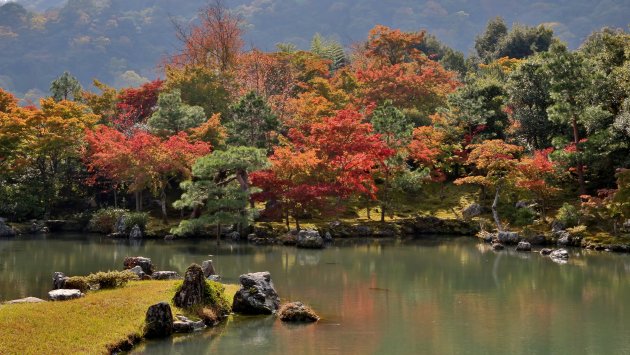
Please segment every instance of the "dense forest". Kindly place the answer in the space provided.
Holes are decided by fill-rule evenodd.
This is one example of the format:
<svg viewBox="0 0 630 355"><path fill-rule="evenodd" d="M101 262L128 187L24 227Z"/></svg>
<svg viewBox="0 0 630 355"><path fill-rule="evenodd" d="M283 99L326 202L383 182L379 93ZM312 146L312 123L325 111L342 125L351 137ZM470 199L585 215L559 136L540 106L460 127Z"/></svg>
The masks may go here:
<svg viewBox="0 0 630 355"><path fill-rule="evenodd" d="M204 0L186 1L162 0L157 1L137 0L19 0L15 2L0 1L0 26L0 86L16 94L36 101L46 93L49 84L58 74L70 69L85 87L94 77L117 88L139 85L160 74L157 65L178 47L172 20L186 25L194 20L197 12L204 4ZM395 0L386 2L370 0L339 1L255 0L230 0L227 4L244 19L244 48L255 47L265 51L274 50L276 43L292 42L300 49L308 49L312 35L318 33L337 40L346 48L364 40L366 34L376 23L407 31L427 30L453 49L468 55L474 52L473 43L475 34L481 32L485 23L496 16L502 16L508 25L515 23L532 26L542 23L552 28L557 36L574 49L593 31L606 26L626 28L630 3L621 1L546 1L538 2L483 0L425 1Z"/></svg>
<svg viewBox="0 0 630 355"><path fill-rule="evenodd" d="M174 218L180 223L171 231L178 235L208 235L226 225L248 226L253 219L281 222L298 230L303 220L323 219L358 210L367 211L368 218L385 222L396 218L401 203L418 200L427 186L475 189L488 213L488 224L500 231L526 225L546 227L555 219L570 227L579 224L615 235L630 215L630 33L606 28L593 32L575 51L568 48L548 26L508 26L502 18L493 18L474 41L475 54L466 58L424 31L404 31L377 24L349 51L337 39L314 34L307 51L290 42L280 43L273 52L247 48L243 19L216 0L199 12L198 21L175 27L180 49L162 60L163 78L119 90L96 80L86 88L68 71L51 82L49 95L36 104L20 102L8 90L0 90L0 215L17 221L35 218L81 218L100 207L135 208L139 220L147 209L167 223Z"/></svg>

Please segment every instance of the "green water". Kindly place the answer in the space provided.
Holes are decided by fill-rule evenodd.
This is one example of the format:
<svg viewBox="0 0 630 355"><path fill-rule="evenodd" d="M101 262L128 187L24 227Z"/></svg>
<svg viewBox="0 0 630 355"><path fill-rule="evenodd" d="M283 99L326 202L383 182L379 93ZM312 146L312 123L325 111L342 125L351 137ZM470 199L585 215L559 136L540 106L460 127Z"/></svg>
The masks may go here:
<svg viewBox="0 0 630 355"><path fill-rule="evenodd" d="M226 282L235 282L241 272L270 271L278 293L286 300L299 300L311 305L324 318L318 324L303 326L285 325L271 317L234 317L218 328L162 341L147 342L133 351L139 354L515 354L630 354L630 255L572 250L569 264L560 265L536 254L523 254L510 251L494 252L470 239L451 239L409 242L386 241L350 243L320 251L275 246L263 247L227 243L218 247L212 242L176 242L150 241L133 244L96 237L63 236L31 239L0 240L0 300L29 296L43 297L50 288L52 271L61 271L72 275L110 269L120 269L125 255L142 255L152 258L159 269L182 271L190 264L212 257L216 268Z"/></svg>

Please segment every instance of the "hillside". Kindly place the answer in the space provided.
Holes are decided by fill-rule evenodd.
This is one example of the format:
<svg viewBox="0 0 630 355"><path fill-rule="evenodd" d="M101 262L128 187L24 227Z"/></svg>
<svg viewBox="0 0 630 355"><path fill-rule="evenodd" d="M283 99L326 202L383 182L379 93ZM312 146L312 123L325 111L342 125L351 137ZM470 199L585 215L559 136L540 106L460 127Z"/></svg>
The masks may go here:
<svg viewBox="0 0 630 355"><path fill-rule="evenodd" d="M47 91L49 82L65 70L71 70L85 85L95 77L119 87L133 85L158 76L156 65L162 57L172 52L177 45L170 18L176 18L182 22L191 21L205 1L145 0L70 0L63 4L61 0L24 0L6 3L0 8L0 86L24 96L31 89L30 96L38 96L37 90ZM271 50L277 42L291 42L303 48L307 47L311 37L316 32L335 37L346 45L364 39L365 33L377 23L407 30L426 29L448 45L470 54L476 34L482 31L487 21L496 16L503 16L507 23L517 22L530 25L545 23L553 27L556 34L573 48L577 47L589 33L604 26L627 27L630 4L626 1L570 1L566 0L534 2L487 0L453 0L448 2L400 0L387 1L365 0L340 1L336 0L231 0L226 3L240 13L246 21L246 45Z"/></svg>

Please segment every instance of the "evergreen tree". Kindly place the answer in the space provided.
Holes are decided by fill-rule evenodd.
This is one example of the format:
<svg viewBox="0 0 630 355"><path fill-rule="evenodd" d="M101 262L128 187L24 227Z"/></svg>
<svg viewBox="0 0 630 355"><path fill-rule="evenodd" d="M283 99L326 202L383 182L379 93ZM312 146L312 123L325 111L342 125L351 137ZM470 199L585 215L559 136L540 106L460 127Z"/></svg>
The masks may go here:
<svg viewBox="0 0 630 355"><path fill-rule="evenodd" d="M50 87L50 91L52 96L55 101L69 100L72 99L73 101L77 100L80 96L82 88L78 80L68 72L66 71L59 77L52 82Z"/></svg>
<svg viewBox="0 0 630 355"><path fill-rule="evenodd" d="M206 121L206 116L202 107L196 106L190 106L182 102L180 89L175 89L170 91L161 93L158 99L158 108L148 120L147 123L151 130L158 134L167 136L174 135L180 132L185 131L191 128L197 127Z"/></svg>

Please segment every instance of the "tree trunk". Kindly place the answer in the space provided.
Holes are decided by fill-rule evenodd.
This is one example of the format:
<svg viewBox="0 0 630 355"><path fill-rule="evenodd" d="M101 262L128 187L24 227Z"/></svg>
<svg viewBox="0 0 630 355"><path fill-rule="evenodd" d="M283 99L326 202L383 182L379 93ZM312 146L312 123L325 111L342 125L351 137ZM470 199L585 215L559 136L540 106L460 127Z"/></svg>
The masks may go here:
<svg viewBox="0 0 630 355"><path fill-rule="evenodd" d="M582 160L580 156L579 139L579 135L578 131L577 120L574 115L572 118L572 126L577 157L577 171L579 187L579 191L580 195L585 195L586 191L584 173L583 165Z"/></svg>
<svg viewBox="0 0 630 355"><path fill-rule="evenodd" d="M496 190L494 200L492 206L492 211L493 217L497 226L497 230L502 233L503 229L503 228L501 224L497 209L498 205L499 197L501 189L501 183L499 182L496 187Z"/></svg>
<svg viewBox="0 0 630 355"><path fill-rule="evenodd" d="M135 191L134 196L135 194L136 210L137 212L141 212L142 210L142 191Z"/></svg>
<svg viewBox="0 0 630 355"><path fill-rule="evenodd" d="M219 223L218 222L216 229L216 239L217 245L220 245L221 227L221 224Z"/></svg>
<svg viewBox="0 0 630 355"><path fill-rule="evenodd" d="M287 208L285 213L284 213L286 220L287 233L291 231L290 226L290 216L289 209Z"/></svg>
<svg viewBox="0 0 630 355"><path fill-rule="evenodd" d="M296 227L297 231L300 231L301 229L299 221L298 213L295 213L294 217L295 219Z"/></svg>
<svg viewBox="0 0 630 355"><path fill-rule="evenodd" d="M161 200L160 198L162 216L163 222L164 224L168 224L167 213L166 194L164 188L161 192Z"/></svg>

